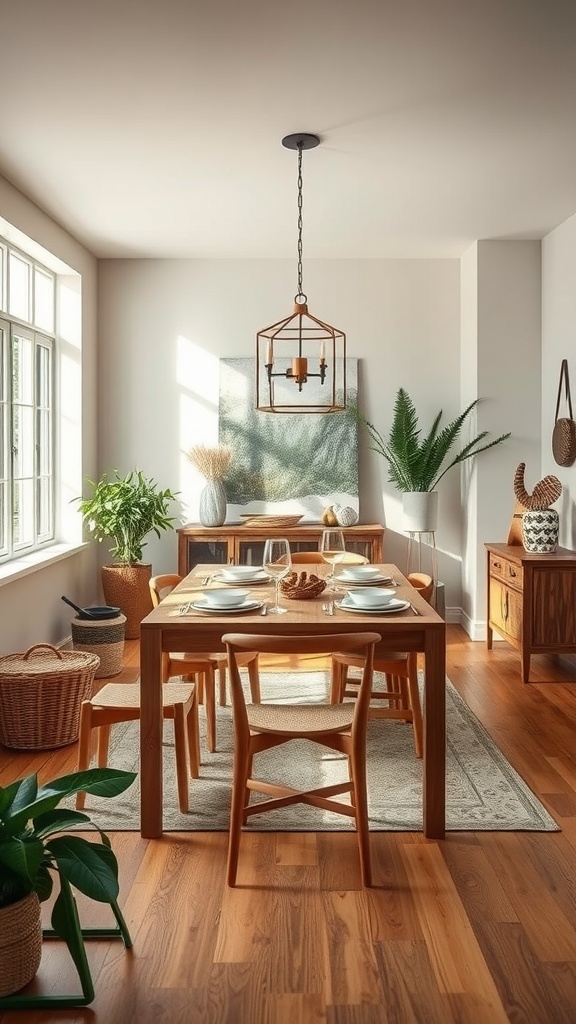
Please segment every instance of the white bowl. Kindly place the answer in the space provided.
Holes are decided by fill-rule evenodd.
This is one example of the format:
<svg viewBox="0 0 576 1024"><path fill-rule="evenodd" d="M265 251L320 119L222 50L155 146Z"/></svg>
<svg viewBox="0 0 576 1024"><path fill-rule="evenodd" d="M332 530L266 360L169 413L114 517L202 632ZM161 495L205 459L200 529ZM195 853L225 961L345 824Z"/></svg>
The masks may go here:
<svg viewBox="0 0 576 1024"><path fill-rule="evenodd" d="M240 582L244 579L253 577L262 571L261 566L240 565L236 566L227 566L222 568L220 575L225 578L232 580L237 580Z"/></svg>
<svg viewBox="0 0 576 1024"><path fill-rule="evenodd" d="M376 578L382 574L378 566L366 565L360 566L350 566L342 569L340 575L344 578L351 580L364 581Z"/></svg>
<svg viewBox="0 0 576 1024"><path fill-rule="evenodd" d="M250 591L246 589L234 588L218 589L214 589L203 591L203 598L210 606L223 608L240 605L249 595Z"/></svg>
<svg viewBox="0 0 576 1024"><path fill-rule="evenodd" d="M381 607L387 604L395 596L396 591L392 589L377 588L373 588L367 589L351 589L347 591L348 596L353 603L358 606L368 608Z"/></svg>

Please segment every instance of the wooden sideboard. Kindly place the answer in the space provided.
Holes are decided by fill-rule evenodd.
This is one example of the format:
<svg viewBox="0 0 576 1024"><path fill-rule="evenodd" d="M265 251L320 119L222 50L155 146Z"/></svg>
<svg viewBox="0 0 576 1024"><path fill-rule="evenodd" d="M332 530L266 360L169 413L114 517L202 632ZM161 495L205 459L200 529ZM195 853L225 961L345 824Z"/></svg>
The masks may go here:
<svg viewBox="0 0 576 1024"><path fill-rule="evenodd" d="M271 536L286 536L293 551L318 551L323 525L319 524L304 524L289 528L260 529L250 528L242 524L226 525L219 527L204 527L198 524L189 524L178 529L178 573L183 577L197 564L211 563L220 564L248 564L261 565L265 540ZM384 528L376 523L343 528L347 550L363 555L374 563L383 563L383 542Z"/></svg>
<svg viewBox="0 0 576 1024"><path fill-rule="evenodd" d="M494 630L520 652L522 682L529 683L531 655L544 653L567 654L576 653L576 552L561 548L554 553L538 553L526 551L522 546L491 543L485 545L487 552L487 647L491 651Z"/></svg>

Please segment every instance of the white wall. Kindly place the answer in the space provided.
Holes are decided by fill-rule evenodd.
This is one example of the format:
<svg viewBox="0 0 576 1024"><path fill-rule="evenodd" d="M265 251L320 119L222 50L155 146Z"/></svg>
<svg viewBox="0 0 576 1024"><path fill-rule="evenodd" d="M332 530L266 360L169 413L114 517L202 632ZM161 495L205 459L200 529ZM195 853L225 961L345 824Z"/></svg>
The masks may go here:
<svg viewBox="0 0 576 1024"><path fill-rule="evenodd" d="M96 260L66 232L5 180L0 177L0 206L1 234L9 233L21 245L20 232L82 276L82 320L81 325L82 395L83 417L81 426L80 455L74 468L74 482L78 494L81 490L82 474L94 475L97 470L96 398L97 394L96 350ZM9 582L0 580L0 652L21 651L38 642L58 643L70 634L70 612L59 598L64 593L86 604L99 599L99 577L95 547L91 545L82 551Z"/></svg>
<svg viewBox="0 0 576 1024"><path fill-rule="evenodd" d="M563 546L576 549L576 463L570 467L561 467L554 461L551 445L561 363L565 357L568 361L573 411L576 417L576 218L575 215L543 239L542 246L543 280L542 295L542 404L541 416L542 448L541 475L552 474L559 478L563 487L561 498L554 506L560 514L560 541ZM568 415L563 399L560 415ZM531 490L530 482L536 482L529 479L527 489Z"/></svg>
<svg viewBox="0 0 576 1024"><path fill-rule="evenodd" d="M194 473L182 453L196 441L217 439L218 360L223 357L253 356L256 330L291 312L294 290L294 261L272 260L165 261L110 260L99 263L99 293L100 469L126 471L136 465L163 485L182 491L182 521L197 520L199 491L204 482ZM365 413L384 434L390 425L394 397L399 386L409 389L426 428L441 408L449 419L460 412L459 295L459 262L455 260L353 260L349 261L308 261L304 271L310 311L346 331L349 355L359 358L360 402ZM406 551L399 496L387 481L386 463L368 450L363 437L360 507L362 521L386 524L385 556L402 565ZM460 529L459 482L457 472L441 485L438 543L441 578L446 582L448 604L460 604ZM160 542L152 538L145 552L158 572L176 568L176 538L166 534Z"/></svg>
<svg viewBox="0 0 576 1024"><path fill-rule="evenodd" d="M541 286L541 247L539 241L480 241L463 258L462 401L463 408L476 398L480 400L474 412L473 434L488 430L487 441L510 431L513 435L506 442L464 466L462 518L464 534L463 597L464 624L472 638L484 638L486 629L486 542L506 540L514 508L513 477L519 462L526 462L526 479L537 481L540 463Z"/></svg>

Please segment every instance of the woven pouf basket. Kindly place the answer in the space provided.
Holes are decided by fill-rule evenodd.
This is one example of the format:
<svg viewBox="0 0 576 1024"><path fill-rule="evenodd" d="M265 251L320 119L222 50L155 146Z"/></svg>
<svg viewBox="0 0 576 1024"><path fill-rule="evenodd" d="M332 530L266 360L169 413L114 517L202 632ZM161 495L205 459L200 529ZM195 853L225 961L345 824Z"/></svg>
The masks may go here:
<svg viewBox="0 0 576 1024"><path fill-rule="evenodd" d="M39 899L36 893L31 893L16 903L0 908L0 998L17 992L31 981L37 973L40 964L42 945L42 931Z"/></svg>
<svg viewBox="0 0 576 1024"><path fill-rule="evenodd" d="M86 619L74 618L71 623L71 633L74 650L96 654L100 660L100 664L95 674L95 678L111 677L121 672L125 638L125 629L126 619L125 615L121 614L111 619L90 621Z"/></svg>
<svg viewBox="0 0 576 1024"><path fill-rule="evenodd" d="M42 643L31 647L28 651L0 657L0 743L12 749L25 750L39 750L56 748L77 741L79 730L80 708L82 701L91 696L93 682L99 665L99 657L90 653L61 651L49 644Z"/></svg>

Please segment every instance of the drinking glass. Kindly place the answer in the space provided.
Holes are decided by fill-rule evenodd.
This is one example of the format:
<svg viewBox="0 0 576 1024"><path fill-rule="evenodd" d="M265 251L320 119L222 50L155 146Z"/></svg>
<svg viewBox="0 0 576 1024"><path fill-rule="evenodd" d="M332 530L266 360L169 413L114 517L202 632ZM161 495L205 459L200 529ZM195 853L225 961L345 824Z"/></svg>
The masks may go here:
<svg viewBox="0 0 576 1024"><path fill-rule="evenodd" d="M265 541L263 560L263 568L275 581L275 606L268 608L268 614L283 614L288 610L279 605L279 588L280 580L287 575L291 568L291 555L289 541L285 538L270 538Z"/></svg>
<svg viewBox="0 0 576 1024"><path fill-rule="evenodd" d="M332 566L332 570L328 577L329 585L328 589L332 591L336 591L334 574L336 565L344 561L346 556L345 541L343 531L339 529L324 529L322 535L320 545L320 552L323 560Z"/></svg>

